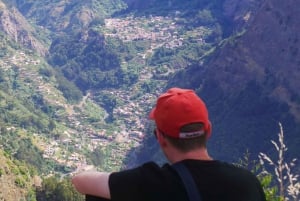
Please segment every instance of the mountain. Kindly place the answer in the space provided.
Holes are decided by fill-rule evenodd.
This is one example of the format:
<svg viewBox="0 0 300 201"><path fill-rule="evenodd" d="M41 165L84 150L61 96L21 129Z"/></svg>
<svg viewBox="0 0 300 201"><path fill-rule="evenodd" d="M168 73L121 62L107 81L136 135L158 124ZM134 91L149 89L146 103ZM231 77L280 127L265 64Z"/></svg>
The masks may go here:
<svg viewBox="0 0 300 201"><path fill-rule="evenodd" d="M277 138L276 134L278 131L277 123L281 122L285 128L286 140L289 149L293 156L299 151L299 125L300 121L299 116L300 108L299 77L300 73L299 68L299 55L298 50L300 46L298 42L300 36L297 21L300 17L299 13L295 7L300 3L295 1L265 1L244 34L235 39L229 39L224 46L217 49L215 54L205 67L207 69L206 73L200 75L209 79L197 86L200 94L203 94L213 111L213 118L216 125L215 133L229 140L224 142L232 142L232 146L236 148L238 154L243 147L248 147L250 152L256 154L263 150L271 154L274 150L269 141ZM228 144L224 145L221 140L215 147L224 147L215 151L217 153L224 153ZM225 157L226 154L220 154Z"/></svg>
<svg viewBox="0 0 300 201"><path fill-rule="evenodd" d="M248 149L254 159L259 151L272 153L272 145L269 141L277 138L278 122L282 122L291 158L299 152L299 100L298 83L299 71L298 67L299 31L296 25L299 18L296 1L242 0L203 1L197 0L180 1L176 0L150 0L146 2L137 0L126 0L103 1L91 0L83 1L1 0L0 5L0 126L1 130L0 149L6 157L33 169L43 180L42 187L38 192L38 196L49 194L48 188L50 185L53 196L62 191L58 186L65 186L64 182L58 183L64 178L68 179L69 174L81 168L96 168L101 170L112 171L120 169L122 165L133 166L151 159L158 161L164 160L152 135L152 125L147 116L157 97L164 89L173 86L192 88L207 102L213 125L213 134L209 146L213 157L236 162ZM6 159L3 168L11 161ZM54 180L50 175L58 176Z"/></svg>
<svg viewBox="0 0 300 201"><path fill-rule="evenodd" d="M269 140L276 140L279 131L278 122L283 124L286 142L289 149L288 158L296 157L299 152L300 112L300 106L299 79L300 75L299 62L299 42L300 32L298 24L300 14L297 10L300 1L273 1L265 0L253 15L252 20L244 29L219 43L213 51L199 64L193 65L175 75L168 83L168 87L177 86L192 88L206 101L213 126L213 133L209 145L211 152L214 157L231 161L242 157L248 151L255 160L259 152L265 152L274 157L275 149ZM153 142L150 138L143 148L152 146Z"/></svg>
<svg viewBox="0 0 300 201"><path fill-rule="evenodd" d="M146 2L143 2L139 0L125 0L128 6L128 10L135 13L136 15L143 14L148 14L155 15L157 11L158 15L169 13L181 11L192 20L194 25L197 21L192 19L199 14L198 12L202 10L207 8L211 11L218 15L220 22L227 23L226 26L231 25L235 27L235 29L244 26L255 12L262 2L262 0L223 0L219 1L197 0L188 0L184 1L176 0L150 0Z"/></svg>
<svg viewBox="0 0 300 201"><path fill-rule="evenodd" d="M39 0L35 1L25 0L14 0L12 1L6 1L6 3L14 6L28 19L34 22L34 24L41 26L55 33L55 32L76 31L76 29L87 27L93 23L98 23L102 21L107 17L111 16L115 12L125 7L126 5L123 1L119 0L111 0L113 1L105 0L101 1L93 0L81 1L77 0L69 1L47 1Z"/></svg>

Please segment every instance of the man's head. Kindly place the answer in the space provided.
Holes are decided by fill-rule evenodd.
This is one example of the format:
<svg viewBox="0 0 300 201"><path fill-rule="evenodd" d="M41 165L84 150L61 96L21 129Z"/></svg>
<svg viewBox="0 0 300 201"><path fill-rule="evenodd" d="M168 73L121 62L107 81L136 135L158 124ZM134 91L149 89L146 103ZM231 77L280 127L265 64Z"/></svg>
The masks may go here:
<svg viewBox="0 0 300 201"><path fill-rule="evenodd" d="M199 137L205 135L206 138L210 136L211 132L211 125L208 116L208 112L204 102L200 99L193 90L177 88L171 88L165 93L159 96L155 108L153 108L149 116L155 121L158 130L167 136L172 138L179 139L190 139ZM194 130L186 132L182 131L183 127L190 124L194 124L196 123L201 123L203 126L199 129Z"/></svg>

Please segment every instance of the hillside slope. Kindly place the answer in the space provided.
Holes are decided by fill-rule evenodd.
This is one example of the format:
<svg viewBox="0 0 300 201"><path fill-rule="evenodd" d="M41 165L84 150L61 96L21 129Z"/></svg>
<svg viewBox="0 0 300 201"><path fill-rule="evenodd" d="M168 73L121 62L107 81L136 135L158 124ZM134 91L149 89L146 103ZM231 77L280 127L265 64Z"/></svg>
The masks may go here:
<svg viewBox="0 0 300 201"><path fill-rule="evenodd" d="M16 127L16 132L6 134L1 140L5 150L13 156L33 164L42 165L46 172L54 171L66 173L91 163L105 170L114 170L119 168L126 152L131 148L135 150L150 132L145 131L147 113L154 101L154 97L160 92L170 77L169 86L179 86L193 88L205 99L210 110L214 133L209 145L215 158L235 160L248 150L255 156L260 151L269 152L271 145L270 140L276 138L278 120L282 122L286 133L291 155L299 152L299 99L299 54L299 29L297 25L299 14L296 1L246 0L203 1L161 0L140 1L128 0L130 8L126 14L120 12L117 17L114 12L123 10L126 6L122 0L88 1L1 0L0 4L1 34L0 104L0 122L5 128ZM148 156L142 155L143 160L153 157L152 153L157 151L155 140L151 137L142 148L152 149ZM36 52L43 56L47 53L47 58L36 56ZM131 165L143 161L138 158ZM224 40L231 32L236 34ZM181 71L173 77L177 70ZM50 158L56 161L46 161ZM5 140L11 143L5 144Z"/></svg>
<svg viewBox="0 0 300 201"><path fill-rule="evenodd" d="M82 28L87 28L92 23L96 24L99 23L103 23L103 20L110 15L126 6L123 1L119 0L104 0L100 1L96 0L83 1L79 0L67 1L50 1L38 0L34 1L28 0L24 0L22 1L6 1L7 3L15 6L26 18L31 20L36 24L45 28L56 34L60 32L70 32L75 31Z"/></svg>
<svg viewBox="0 0 300 201"><path fill-rule="evenodd" d="M277 0L267 0L262 2L261 6L253 12L249 23L238 32L220 43L203 57L199 64L194 64L179 72L169 80L166 88L177 86L195 89L200 96L204 99L210 112L210 118L213 125L213 133L208 145L210 152L214 158L237 162L246 152L250 152L250 158L256 160L259 152L265 152L273 157L276 152L270 140L277 140L279 131L278 122L283 124L286 144L288 148L288 158L290 159L298 156L300 144L300 121L299 117L300 111L300 99L299 84L300 70L299 66L300 30L299 24L300 16L298 9L300 2L292 0L283 1ZM132 158L125 164L129 166L150 160L162 161L162 157L155 139L149 136L139 150L134 150L128 155Z"/></svg>
<svg viewBox="0 0 300 201"><path fill-rule="evenodd" d="M0 167L0 200L14 200L33 199L35 195L28 192L33 192L31 187L35 187L41 185L40 180L35 174L34 176L34 172L24 164L9 158L7 154L0 149L0 162L1 160Z"/></svg>
<svg viewBox="0 0 300 201"><path fill-rule="evenodd" d="M247 149L255 155L259 152L272 152L270 140L276 139L278 130L277 122L282 122L290 152L294 156L299 153L300 111L300 94L299 89L300 83L299 54L300 42L300 29L299 24L300 14L297 9L300 5L300 1L289 0L285 1L275 0L266 0L256 14L248 29L241 33L227 39L220 44L212 54L208 56L202 66L196 65L190 67L187 71L179 73L176 77L169 82L169 86L178 85L195 88L208 104L214 129L211 144L214 155L232 160L232 156L241 156ZM188 82L182 78L189 78Z"/></svg>

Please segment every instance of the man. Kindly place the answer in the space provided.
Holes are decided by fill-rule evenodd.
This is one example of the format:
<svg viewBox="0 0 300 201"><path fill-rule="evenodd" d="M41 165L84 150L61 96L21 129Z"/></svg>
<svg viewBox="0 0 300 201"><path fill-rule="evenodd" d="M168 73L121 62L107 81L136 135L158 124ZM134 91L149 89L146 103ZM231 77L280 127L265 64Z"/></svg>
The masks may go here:
<svg viewBox="0 0 300 201"><path fill-rule="evenodd" d="M206 147L206 142L211 133L211 124L208 117L208 112L204 102L197 96L193 90L176 88L172 88L160 96L157 101L156 106L150 113L150 118L155 120L156 128L154 132L158 142L164 154L171 164L182 163L187 167L195 182L200 195L203 201L265 201L265 195L259 182L253 174L246 170L211 158ZM73 177L72 181L77 190L83 194L87 194L117 201L189 201L184 184L175 170L168 164L160 167L152 161L136 168L118 172L111 173L99 172L84 172Z"/></svg>

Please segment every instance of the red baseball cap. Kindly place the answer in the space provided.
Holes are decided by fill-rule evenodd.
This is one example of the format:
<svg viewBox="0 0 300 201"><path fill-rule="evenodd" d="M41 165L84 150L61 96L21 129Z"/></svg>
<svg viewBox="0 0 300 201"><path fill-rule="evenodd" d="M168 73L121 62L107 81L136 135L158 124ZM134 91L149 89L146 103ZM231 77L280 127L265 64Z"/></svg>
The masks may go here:
<svg viewBox="0 0 300 201"><path fill-rule="evenodd" d="M176 138L192 138L206 134L208 138L211 133L211 124L208 117L208 112L205 104L197 94L192 90L188 89L174 88L170 88L167 92L159 96L157 100L156 107L153 108L149 115L150 119L154 120L158 129L162 131L166 135ZM203 123L204 125L202 130L191 132L180 132L180 127L192 123Z"/></svg>

